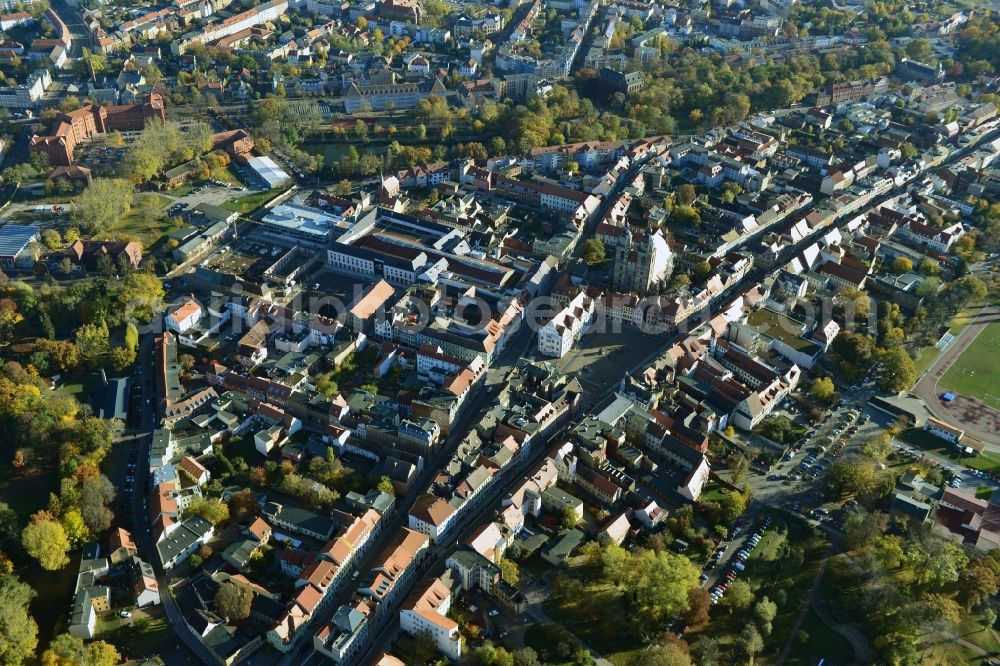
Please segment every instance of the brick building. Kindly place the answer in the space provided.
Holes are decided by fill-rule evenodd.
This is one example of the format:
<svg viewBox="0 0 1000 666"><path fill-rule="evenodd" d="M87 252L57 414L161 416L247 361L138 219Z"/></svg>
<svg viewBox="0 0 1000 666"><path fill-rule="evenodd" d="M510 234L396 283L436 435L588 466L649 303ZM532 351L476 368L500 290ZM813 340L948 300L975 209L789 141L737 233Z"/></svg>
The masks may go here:
<svg viewBox="0 0 1000 666"><path fill-rule="evenodd" d="M78 110L56 116L53 134L49 136L33 136L29 145L31 153L45 153L52 165L67 166L72 164L75 145L79 142L96 134L114 131L141 131L149 119L165 120L164 104L160 95L154 93L147 96L143 104L109 106L87 105Z"/></svg>

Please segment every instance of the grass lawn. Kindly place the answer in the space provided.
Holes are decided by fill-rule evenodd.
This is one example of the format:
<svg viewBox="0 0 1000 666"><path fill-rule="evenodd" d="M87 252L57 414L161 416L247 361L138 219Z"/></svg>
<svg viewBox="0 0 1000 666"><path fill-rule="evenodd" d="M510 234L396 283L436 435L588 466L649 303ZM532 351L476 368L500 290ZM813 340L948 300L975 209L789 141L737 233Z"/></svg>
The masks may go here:
<svg viewBox="0 0 1000 666"><path fill-rule="evenodd" d="M540 554L536 553L523 562L519 563L520 568L525 572L533 579L540 579L551 572L553 568L551 564L542 559Z"/></svg>
<svg viewBox="0 0 1000 666"><path fill-rule="evenodd" d="M38 647L46 647L54 636L66 631L69 605L72 601L72 591L79 565L80 551L69 551L70 563L58 571L52 572L43 570L34 561L16 571L19 577L36 591L36 595L31 601L29 606L30 612L38 624Z"/></svg>
<svg viewBox="0 0 1000 666"><path fill-rule="evenodd" d="M847 556L841 555L832 559L820 587L820 592L835 615L845 621L854 621L864 628L865 617L845 600L852 599L857 591L865 585L854 566L848 562ZM930 665L965 664L978 666L988 661L978 651L959 644L949 635L932 633L918 636L913 643L917 651L917 663ZM964 614L960 625L954 629L954 634L994 656L1000 655L1000 643L994 630L986 630L981 613ZM913 576L904 570L896 569L887 573L901 589L914 584ZM849 663L849 660L838 660L832 655L823 654L829 663ZM817 636L810 633L811 638L815 640Z"/></svg>
<svg viewBox="0 0 1000 666"><path fill-rule="evenodd" d="M854 656L850 646L841 636L825 625L816 613L810 608L801 627L800 632L805 632L809 640L803 641L796 640L786 662L790 666L814 666L822 659L831 664L844 664L853 662Z"/></svg>
<svg viewBox="0 0 1000 666"><path fill-rule="evenodd" d="M524 639L525 645L532 648L538 653L552 648L549 634L544 630L542 625L538 623L532 623L525 632ZM547 666L573 666L576 662L571 659L565 662L555 661L550 661L546 662Z"/></svg>
<svg viewBox="0 0 1000 666"><path fill-rule="evenodd" d="M194 182L189 182L174 189L168 190L167 193L175 197L180 198L185 196L195 189L198 183Z"/></svg>
<svg viewBox="0 0 1000 666"><path fill-rule="evenodd" d="M767 596L777 604L777 614L772 624L772 634L765 639L765 648L756 663L771 663L785 644L806 597L813 584L822 554L829 544L823 535L815 532L805 523L779 511L768 511L773 519L772 527L767 530L748 560L746 570L741 577L753 587L757 599ZM731 614L720 605L714 609L708 627L698 632L689 632L684 639L693 644L703 636L717 640L722 652L719 663L729 663L738 653L736 646L737 639L747 624L752 621L749 610ZM800 550L804 553L801 564L788 553Z"/></svg>
<svg viewBox="0 0 1000 666"><path fill-rule="evenodd" d="M930 664L977 664L984 663L986 659L978 651L959 644L944 635L925 635L917 638L917 648L921 663ZM984 628L981 614L975 614L966 617L955 634L992 655L1000 654L1000 647L995 632Z"/></svg>
<svg viewBox="0 0 1000 666"><path fill-rule="evenodd" d="M39 625L39 646L45 647L55 635L66 630L68 605L79 564L79 551L70 551L71 562L59 571L51 572L42 570L38 563L19 550L11 552L14 559L17 575L37 592L30 604L30 612ZM30 515L47 506L50 492L58 492L59 480L55 470L35 472L22 477L10 476L10 466L5 466L0 475L0 499L17 512L22 525L27 523Z"/></svg>
<svg viewBox="0 0 1000 666"><path fill-rule="evenodd" d="M643 647L628 638L627 616L613 587L607 584L590 582L585 585L583 594L570 598L553 594L542 604L546 614L584 642L591 649L618 666L629 666ZM570 572L571 578L579 575Z"/></svg>
<svg viewBox="0 0 1000 666"><path fill-rule="evenodd" d="M266 190L268 191L256 192L223 203L221 207L243 214L247 214L259 208L282 193L282 191L274 190Z"/></svg>
<svg viewBox="0 0 1000 666"><path fill-rule="evenodd" d="M827 545L827 540L804 522L775 516L773 524L766 536L774 535L768 544L764 539L748 560L747 577L757 590L757 598L767 595L773 600L784 595L785 603L779 604L771 636L765 639L765 649L761 656L776 656L785 644L807 595L814 582L821 556ZM786 560L788 551L802 549L804 555L803 564L791 567Z"/></svg>
<svg viewBox="0 0 1000 666"><path fill-rule="evenodd" d="M1000 363L1000 322L993 322L987 326L959 357L940 380L940 385L964 395L976 398L995 406L1000 407Z"/></svg>
<svg viewBox="0 0 1000 666"><path fill-rule="evenodd" d="M247 464L252 465L260 465L265 462L265 458L256 450L254 441L252 435L232 438L226 442L224 449L225 455L231 460L237 457L243 457Z"/></svg>
<svg viewBox="0 0 1000 666"><path fill-rule="evenodd" d="M919 377L933 364L942 351L937 346L928 346L920 349L918 357L914 362L917 377Z"/></svg>
<svg viewBox="0 0 1000 666"><path fill-rule="evenodd" d="M700 496L699 500L703 502L719 502L723 500L725 496L729 494L730 491L719 484L710 483L704 490Z"/></svg>
<svg viewBox="0 0 1000 666"><path fill-rule="evenodd" d="M95 373L87 373L81 378L73 378L73 380L59 386L56 390L73 396L82 404L89 404L91 395L94 390L100 386L100 377Z"/></svg>
<svg viewBox="0 0 1000 666"><path fill-rule="evenodd" d="M150 620L138 629L123 628L118 631L112 640L122 653L133 659L140 657L153 655L168 649L177 640L164 617Z"/></svg>
<svg viewBox="0 0 1000 666"><path fill-rule="evenodd" d="M125 238L134 239L140 241L144 248L150 248L160 238L172 229L172 225L163 213L173 200L165 196L149 192L135 195L132 207L128 214L99 235L98 239Z"/></svg>
<svg viewBox="0 0 1000 666"><path fill-rule="evenodd" d="M7 476L10 468L6 468L1 480L0 500L4 501L20 515L22 522L26 523L29 516L35 512L47 506L50 491L59 492L59 478L54 470L31 473L22 477Z"/></svg>

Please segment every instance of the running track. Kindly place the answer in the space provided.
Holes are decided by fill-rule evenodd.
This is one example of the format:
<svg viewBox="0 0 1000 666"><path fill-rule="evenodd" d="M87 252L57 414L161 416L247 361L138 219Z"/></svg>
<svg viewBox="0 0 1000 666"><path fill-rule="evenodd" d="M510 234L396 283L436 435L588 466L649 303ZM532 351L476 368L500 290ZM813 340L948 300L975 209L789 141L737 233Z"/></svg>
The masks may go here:
<svg viewBox="0 0 1000 666"><path fill-rule="evenodd" d="M968 346L972 343L989 323L1000 320L1000 307L991 305L983 308L973 322L969 324L939 356L914 387L912 393L923 400L929 412L936 418L959 427L966 431L966 437L984 443L989 451L1000 452L1000 412L971 397L959 395L952 403L943 403L939 397L943 390L937 385L940 379Z"/></svg>

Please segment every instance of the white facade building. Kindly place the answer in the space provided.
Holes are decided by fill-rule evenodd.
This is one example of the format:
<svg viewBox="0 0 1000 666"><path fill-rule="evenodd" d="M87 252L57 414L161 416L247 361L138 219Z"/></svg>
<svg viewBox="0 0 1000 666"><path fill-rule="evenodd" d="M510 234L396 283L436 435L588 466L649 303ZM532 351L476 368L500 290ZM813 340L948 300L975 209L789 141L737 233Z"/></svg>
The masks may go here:
<svg viewBox="0 0 1000 666"><path fill-rule="evenodd" d="M581 292L562 310L538 332L538 350L548 356L560 358L566 355L594 321L597 303L584 292Z"/></svg>

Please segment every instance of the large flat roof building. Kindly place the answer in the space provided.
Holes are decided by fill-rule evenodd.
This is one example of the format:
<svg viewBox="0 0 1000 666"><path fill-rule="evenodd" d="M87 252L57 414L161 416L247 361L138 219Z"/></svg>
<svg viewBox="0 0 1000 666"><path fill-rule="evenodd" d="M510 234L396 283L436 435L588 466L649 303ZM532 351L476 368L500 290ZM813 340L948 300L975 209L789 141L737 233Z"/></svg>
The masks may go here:
<svg viewBox="0 0 1000 666"><path fill-rule="evenodd" d="M39 239L39 227L35 225L24 225L8 224L0 228L0 268L11 269L24 266L24 259L26 251L31 243Z"/></svg>
<svg viewBox="0 0 1000 666"><path fill-rule="evenodd" d="M248 159L247 164L252 170L259 181L269 189L275 189L289 182L292 178L268 156L252 157Z"/></svg>

